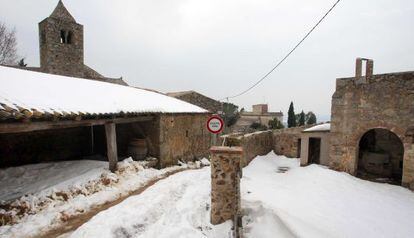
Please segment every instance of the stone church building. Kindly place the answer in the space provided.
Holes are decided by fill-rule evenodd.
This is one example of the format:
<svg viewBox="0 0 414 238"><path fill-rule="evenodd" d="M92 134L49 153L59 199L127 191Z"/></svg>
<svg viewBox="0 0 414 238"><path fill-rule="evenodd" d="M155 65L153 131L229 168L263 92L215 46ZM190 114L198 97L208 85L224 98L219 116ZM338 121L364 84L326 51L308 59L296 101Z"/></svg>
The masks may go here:
<svg viewBox="0 0 414 238"><path fill-rule="evenodd" d="M84 62L84 36L83 25L79 24L69 12L66 8L61 0L60 0L51 15L39 23L39 36L40 58L40 67L26 67L24 69L60 75L90 79L124 85L128 84L120 78L111 78L105 77L86 65Z"/></svg>

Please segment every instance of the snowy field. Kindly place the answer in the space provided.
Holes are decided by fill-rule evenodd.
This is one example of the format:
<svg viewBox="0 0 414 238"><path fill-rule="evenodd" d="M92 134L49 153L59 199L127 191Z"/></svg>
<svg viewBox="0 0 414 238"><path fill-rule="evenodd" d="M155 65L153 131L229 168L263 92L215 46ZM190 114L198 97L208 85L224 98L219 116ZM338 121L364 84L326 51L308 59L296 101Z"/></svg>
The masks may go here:
<svg viewBox="0 0 414 238"><path fill-rule="evenodd" d="M413 237L414 231L414 193L401 187L364 181L344 173L337 172L315 165L299 167L299 159L290 159L272 154L265 156L259 156L244 169L241 187L242 191L242 207L244 214L245 237L257 238L278 237L397 237ZM200 170L181 172L157 183L143 193L129 198L122 203L99 214L72 233L70 237L194 237L229 237L228 231L231 226L229 222L219 226L213 226L209 223L210 185L210 168L205 168Z"/></svg>
<svg viewBox="0 0 414 238"><path fill-rule="evenodd" d="M35 237L51 229L58 227L71 217L87 212L97 206L116 200L141 187L150 181L162 177L168 173L187 168L185 164L160 170L142 167L145 163L134 161L130 158L118 163L118 171L112 174L108 169L108 162L84 160L37 164L0 170L0 196L3 204L0 210L0 222L7 225L0 226L0 237Z"/></svg>

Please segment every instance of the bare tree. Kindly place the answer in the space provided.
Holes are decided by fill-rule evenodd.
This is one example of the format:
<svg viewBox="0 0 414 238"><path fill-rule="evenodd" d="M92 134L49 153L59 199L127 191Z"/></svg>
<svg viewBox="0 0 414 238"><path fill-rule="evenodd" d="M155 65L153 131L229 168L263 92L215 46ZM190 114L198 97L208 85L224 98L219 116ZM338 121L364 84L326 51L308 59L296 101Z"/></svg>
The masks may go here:
<svg viewBox="0 0 414 238"><path fill-rule="evenodd" d="M0 23L0 64L16 64L17 57L17 44L16 33L15 29L9 30L7 28L5 24L1 22Z"/></svg>

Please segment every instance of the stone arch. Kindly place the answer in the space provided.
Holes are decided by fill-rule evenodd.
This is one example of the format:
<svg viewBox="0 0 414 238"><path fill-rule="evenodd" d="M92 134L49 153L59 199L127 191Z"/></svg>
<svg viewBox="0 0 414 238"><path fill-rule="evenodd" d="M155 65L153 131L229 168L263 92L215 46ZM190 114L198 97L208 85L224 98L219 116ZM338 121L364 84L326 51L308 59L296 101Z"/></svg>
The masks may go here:
<svg viewBox="0 0 414 238"><path fill-rule="evenodd" d="M385 129L390 131L397 135L403 143L405 148L407 142L407 138L405 135L405 130L398 126L390 123L374 121L375 122L360 123L356 129L346 138L346 145L348 149L347 154L349 159L351 159L348 163L348 167L346 171L351 174L355 176L357 172L358 156L359 146L359 142L362 136L368 131L372 129Z"/></svg>
<svg viewBox="0 0 414 238"><path fill-rule="evenodd" d="M400 129L393 127L390 129L386 127L372 127L374 128L366 129L364 133L359 133L355 153L355 173L358 177L379 182L386 182L396 184L401 184L403 176L404 156L405 151L404 138Z"/></svg>

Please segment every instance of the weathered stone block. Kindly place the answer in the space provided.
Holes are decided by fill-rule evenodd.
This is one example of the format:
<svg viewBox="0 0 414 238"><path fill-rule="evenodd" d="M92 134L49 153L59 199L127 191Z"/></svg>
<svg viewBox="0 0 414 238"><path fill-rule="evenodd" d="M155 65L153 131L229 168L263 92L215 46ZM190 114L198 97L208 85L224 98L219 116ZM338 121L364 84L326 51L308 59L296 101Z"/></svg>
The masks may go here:
<svg viewBox="0 0 414 238"><path fill-rule="evenodd" d="M241 161L243 154L243 149L240 147L215 147L210 148L211 156L211 224L220 224L227 220L232 219L240 212L240 183Z"/></svg>

